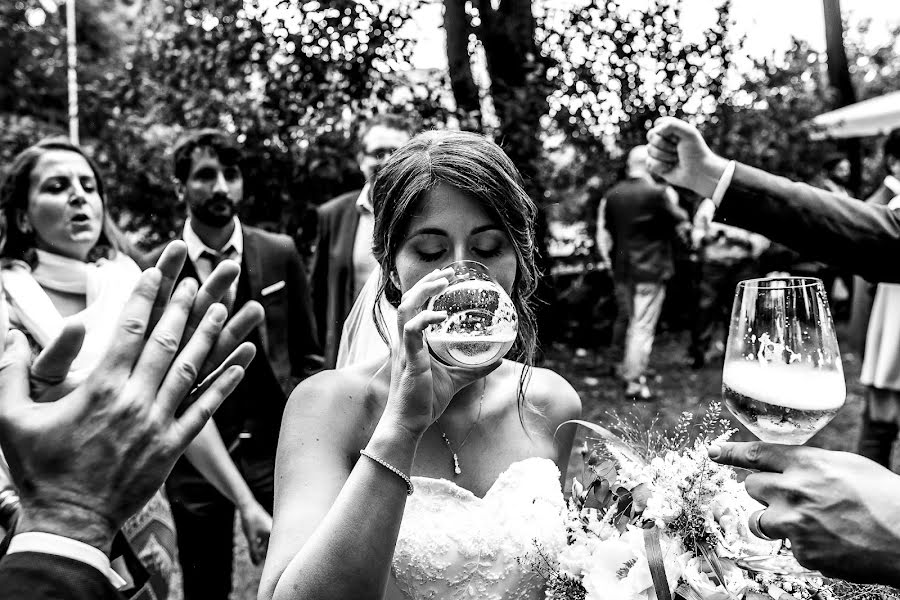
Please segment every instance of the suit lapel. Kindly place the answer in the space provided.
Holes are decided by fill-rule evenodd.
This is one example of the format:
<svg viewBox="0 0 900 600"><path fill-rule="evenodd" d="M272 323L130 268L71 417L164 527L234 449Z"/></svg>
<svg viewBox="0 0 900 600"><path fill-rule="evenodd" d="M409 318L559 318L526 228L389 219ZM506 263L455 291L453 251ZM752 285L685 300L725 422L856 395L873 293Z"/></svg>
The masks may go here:
<svg viewBox="0 0 900 600"><path fill-rule="evenodd" d="M244 246L242 260L245 274L249 289L249 300L260 298L260 293L262 288L263 276L263 262L259 245L259 239L253 230L247 226L243 226L243 230ZM264 350L268 351L268 339L265 319L263 323L259 328L260 337Z"/></svg>

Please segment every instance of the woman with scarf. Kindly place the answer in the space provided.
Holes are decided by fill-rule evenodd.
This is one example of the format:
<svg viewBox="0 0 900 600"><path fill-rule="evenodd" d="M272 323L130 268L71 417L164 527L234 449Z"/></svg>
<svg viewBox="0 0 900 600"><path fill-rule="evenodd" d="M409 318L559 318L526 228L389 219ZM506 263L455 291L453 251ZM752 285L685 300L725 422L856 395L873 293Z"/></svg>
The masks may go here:
<svg viewBox="0 0 900 600"><path fill-rule="evenodd" d="M106 206L102 181L95 165L82 149L63 140L46 140L24 150L14 159L0 188L0 223L5 222L5 244L0 244L0 306L0 312L7 313L10 326L26 333L36 354L62 333L67 324L80 323L85 331L82 347L67 373L47 380L32 370L32 384L44 399L58 398L86 377L99 363L114 331L116 320L141 273L136 263L120 249ZM180 581L176 550L176 533L169 503L161 491L137 514L128 521L122 531L141 564L129 559L124 561L135 582L131 599L166 599ZM245 483L227 457L227 451L215 446L216 431L205 428L186 453L201 472L232 500L241 496ZM270 519L261 505L255 513Z"/></svg>

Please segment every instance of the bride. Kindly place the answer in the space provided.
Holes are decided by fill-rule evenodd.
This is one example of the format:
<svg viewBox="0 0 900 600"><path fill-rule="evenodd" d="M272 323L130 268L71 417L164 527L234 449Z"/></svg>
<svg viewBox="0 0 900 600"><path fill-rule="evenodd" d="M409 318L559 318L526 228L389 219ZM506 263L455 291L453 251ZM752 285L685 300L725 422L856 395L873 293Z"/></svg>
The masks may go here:
<svg viewBox="0 0 900 600"><path fill-rule="evenodd" d="M460 132L435 131L421 134L395 153L384 166L374 185L375 224L373 249L381 271L377 298L357 300L374 312L385 340L388 327L396 328L388 359L379 340L360 362L306 379L293 393L283 419L277 458L273 528L259 598L389 598L541 598L542 579L516 562L539 543L550 556L564 543L562 483L572 444L573 427L554 439L558 424L580 416L581 402L573 388L555 372L530 366L536 344L534 318L528 302L537 282L534 255L535 207L522 188L522 179L501 149L482 135ZM513 300L521 320L514 357L477 370L448 367L432 359L423 341L423 330L446 315L423 309L429 298L446 288L449 270L437 268L459 259L483 262ZM382 296L397 309L395 323L388 323L379 308Z"/></svg>

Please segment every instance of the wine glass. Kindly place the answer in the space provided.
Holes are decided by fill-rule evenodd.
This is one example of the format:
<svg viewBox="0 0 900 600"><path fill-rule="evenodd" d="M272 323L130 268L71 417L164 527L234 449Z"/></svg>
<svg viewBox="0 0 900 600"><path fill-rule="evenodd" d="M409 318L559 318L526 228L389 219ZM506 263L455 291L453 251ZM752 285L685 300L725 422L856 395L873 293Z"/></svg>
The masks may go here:
<svg viewBox="0 0 900 600"><path fill-rule="evenodd" d="M516 340L518 324L517 312L510 297L490 274L486 266L476 261L458 261L446 266L453 268L454 273L449 279L449 287L429 300L428 310L447 311L448 317L440 323L431 325L425 331L425 340L432 354L444 364L462 367L477 367L490 364L506 354Z"/></svg>
<svg viewBox="0 0 900 600"><path fill-rule="evenodd" d="M738 284L732 311L724 362L722 392L725 403L730 412L762 441L781 444L802 445L827 424L844 404L846 389L834 326L822 281L816 278L796 277L777 277L746 280ZM817 574L799 565L791 554L783 549L776 555L745 557L738 561L739 566L757 571L791 575Z"/></svg>

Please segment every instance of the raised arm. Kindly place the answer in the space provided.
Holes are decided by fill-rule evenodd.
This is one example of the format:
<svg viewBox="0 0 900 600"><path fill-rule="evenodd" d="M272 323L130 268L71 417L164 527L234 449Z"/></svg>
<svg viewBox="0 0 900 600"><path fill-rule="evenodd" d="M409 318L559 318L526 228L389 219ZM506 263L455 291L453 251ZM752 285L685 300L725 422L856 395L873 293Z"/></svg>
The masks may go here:
<svg viewBox="0 0 900 600"><path fill-rule="evenodd" d="M648 134L651 169L674 185L684 187L721 202L716 212L716 219L724 223L752 231L796 250L807 256L848 270L873 281L900 282L900 263L884 259L900 252L900 211L865 203L767 173L742 164L735 165L730 185L719 184L728 169L729 161L713 153L694 126L673 118L662 118Z"/></svg>
<svg viewBox="0 0 900 600"><path fill-rule="evenodd" d="M397 316L404 338L393 359L389 390L384 408L376 397L377 380L354 384L345 371L327 371L301 383L292 396L282 424L277 460L273 535L259 593L260 600L314 598L325 600L333 598L380 599L384 594L408 492L405 479L382 464L387 463L407 476L411 471L418 443L425 430L438 418L458 389L489 373L496 365L473 371L433 366L422 333L429 324L443 320L447 314L421 310L427 298L447 287L447 270L429 274L404 294ZM358 398L353 394L367 394L370 398ZM360 457L359 450L364 448L367 457Z"/></svg>

